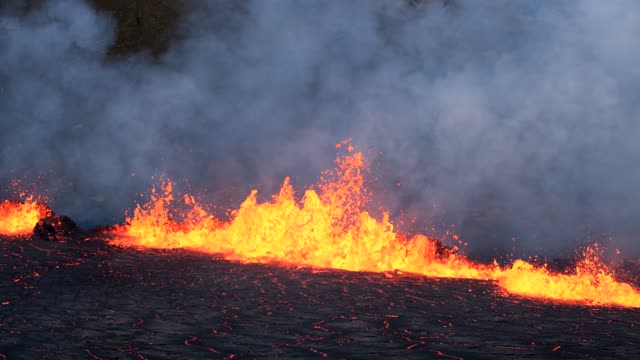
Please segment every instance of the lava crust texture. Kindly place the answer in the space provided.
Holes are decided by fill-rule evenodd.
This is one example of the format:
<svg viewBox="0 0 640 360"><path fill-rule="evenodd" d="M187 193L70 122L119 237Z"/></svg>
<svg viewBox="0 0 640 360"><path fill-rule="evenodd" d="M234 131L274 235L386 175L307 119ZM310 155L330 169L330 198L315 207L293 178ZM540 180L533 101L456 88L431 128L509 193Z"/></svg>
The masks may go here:
<svg viewBox="0 0 640 360"><path fill-rule="evenodd" d="M83 358L108 359L302 357L357 358L389 357L412 358L596 358L640 356L640 312L636 309L585 307L536 301L506 295L493 283L464 280L438 279L393 273L381 274L285 267L276 265L241 264L183 250L138 250L111 246L93 234L82 241L53 242L0 237L0 359L60 359Z"/></svg>

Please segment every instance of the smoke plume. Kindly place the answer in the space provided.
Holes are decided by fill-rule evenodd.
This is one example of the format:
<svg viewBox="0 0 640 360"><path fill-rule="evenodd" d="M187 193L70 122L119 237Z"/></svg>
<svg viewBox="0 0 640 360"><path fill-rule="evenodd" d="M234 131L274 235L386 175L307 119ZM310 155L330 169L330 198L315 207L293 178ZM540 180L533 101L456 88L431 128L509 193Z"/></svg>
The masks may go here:
<svg viewBox="0 0 640 360"><path fill-rule="evenodd" d="M236 206L252 187L259 186L267 195L276 190L286 174L301 186L312 184L320 170L330 167L334 144L347 138L382 164L376 172L379 201L396 214L401 210L418 219L419 231L428 233L432 224L454 224L473 253L493 255L517 247L518 251L552 255L571 249L591 234L613 235L615 245L631 256L638 256L640 195L635 186L640 183L640 100L640 47L635 46L640 29L640 3L633 1L461 1L457 2L341 1L182 1L180 18L168 49L157 57L143 52L114 59L106 56L117 32L115 19L80 0L52 0L26 11L10 0L0 10L0 186L7 187L12 178L42 178L56 212L69 215L85 226L119 222L137 194L148 190L154 175L189 180L189 187L224 206Z"/></svg>

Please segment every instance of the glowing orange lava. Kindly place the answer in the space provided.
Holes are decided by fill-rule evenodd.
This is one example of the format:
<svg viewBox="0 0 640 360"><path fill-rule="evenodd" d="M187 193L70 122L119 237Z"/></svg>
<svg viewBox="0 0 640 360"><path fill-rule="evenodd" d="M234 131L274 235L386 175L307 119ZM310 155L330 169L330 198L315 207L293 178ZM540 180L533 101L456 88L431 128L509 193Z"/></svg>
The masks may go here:
<svg viewBox="0 0 640 360"><path fill-rule="evenodd" d="M250 262L280 262L296 265L363 271L385 272L399 271L439 277L493 280L509 293L530 297L595 305L611 305L640 307L640 292L628 284L616 281L612 273L602 262L595 251L589 250L578 264L573 274L554 273L543 266L535 266L520 259L505 267L475 262L441 245L436 239L423 235L411 237L396 233L387 213L377 220L365 210L369 195L365 183L367 165L364 156L347 143L342 143L348 152L336 160L336 168L323 174L317 191L309 188L298 201L288 178L284 182L280 191L271 201L259 203L255 189L232 215L229 221L223 222L210 215L189 195L184 195L176 205L171 181L165 181L159 189L154 188L147 203L138 206L128 217L124 225L116 226L113 231L113 244L162 248L190 248L213 253L221 253L228 259Z"/></svg>
<svg viewBox="0 0 640 360"><path fill-rule="evenodd" d="M24 202L12 200L4 200L0 202L0 235L14 236L30 234L39 220L50 215L51 211L44 205L34 200L33 196L28 196Z"/></svg>
<svg viewBox="0 0 640 360"><path fill-rule="evenodd" d="M495 269L493 277L504 289L511 293L523 296L540 298L592 305L613 305L629 307L640 307L640 291L629 284L615 280L615 273L602 261L600 251L597 243L586 248L581 258L570 273L554 273L545 266L535 266L523 260L516 260L509 267Z"/></svg>

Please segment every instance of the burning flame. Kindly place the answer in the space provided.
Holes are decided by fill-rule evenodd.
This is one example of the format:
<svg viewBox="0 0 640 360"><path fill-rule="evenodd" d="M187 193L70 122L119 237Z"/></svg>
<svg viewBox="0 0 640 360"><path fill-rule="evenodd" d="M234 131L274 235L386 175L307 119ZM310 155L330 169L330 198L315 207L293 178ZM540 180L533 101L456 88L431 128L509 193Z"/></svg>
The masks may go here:
<svg viewBox="0 0 640 360"><path fill-rule="evenodd" d="M0 235L15 236L30 234L37 223L41 219L51 215L51 211L43 204L35 200L33 196L27 196L25 201L7 200L0 201Z"/></svg>
<svg viewBox="0 0 640 360"><path fill-rule="evenodd" d="M173 183L164 181L159 189L153 188L149 202L137 206L125 223L114 228L114 243L118 245L163 248L190 248L213 253L221 253L228 259L246 262L282 262L288 264L349 270L382 272L401 271L435 277L464 278L494 281L509 293L529 297L593 305L609 305L640 307L640 291L628 284L615 280L613 272L603 264L594 247L588 247L572 273L556 273L543 266L537 266L519 259L508 266L477 263L441 245L436 239L423 235L411 237L396 233L387 213L379 220L371 216L365 209L369 196L365 183L367 165L363 155L346 141L336 146L348 150L345 155L336 159L336 168L323 174L317 191L309 188L298 201L288 177L271 201L259 203L255 189L225 223L208 214L191 196L185 195L177 205L173 193Z"/></svg>

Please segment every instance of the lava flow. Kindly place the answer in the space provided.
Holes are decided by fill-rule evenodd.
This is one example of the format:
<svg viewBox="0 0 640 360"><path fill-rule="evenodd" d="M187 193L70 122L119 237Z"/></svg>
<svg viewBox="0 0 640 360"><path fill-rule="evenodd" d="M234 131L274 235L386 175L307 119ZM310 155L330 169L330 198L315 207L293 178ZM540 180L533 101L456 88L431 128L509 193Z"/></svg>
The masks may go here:
<svg viewBox="0 0 640 360"><path fill-rule="evenodd" d="M31 233L39 220L51 215L51 210L45 205L35 200L33 196L28 196L25 201L9 200L3 200L0 204L0 235L12 236L27 235Z"/></svg>
<svg viewBox="0 0 640 360"><path fill-rule="evenodd" d="M349 145L347 154L336 159L336 169L324 173L317 190L308 189L298 202L288 178L284 182L280 191L271 201L261 203L257 202L257 190L253 191L227 221L221 221L208 214L191 196L185 194L177 207L170 181L165 181L160 189L153 188L149 202L138 206L122 225L116 226L113 231L113 244L159 248L191 248L207 252L224 254L225 258L245 262L277 262L295 265L341 269L355 271L389 272L398 271L438 277L492 280L509 293L521 296L592 305L610 305L640 308L640 291L629 284L615 280L613 271L603 263L596 248L589 246L573 270L563 273L553 272L545 266L533 265L523 260L517 260L507 266L478 263L443 246L434 238L419 234L411 238L395 232L386 212L379 221L364 210L369 196L365 184L366 165L362 154Z"/></svg>

